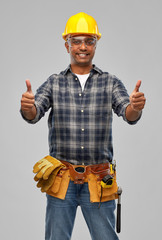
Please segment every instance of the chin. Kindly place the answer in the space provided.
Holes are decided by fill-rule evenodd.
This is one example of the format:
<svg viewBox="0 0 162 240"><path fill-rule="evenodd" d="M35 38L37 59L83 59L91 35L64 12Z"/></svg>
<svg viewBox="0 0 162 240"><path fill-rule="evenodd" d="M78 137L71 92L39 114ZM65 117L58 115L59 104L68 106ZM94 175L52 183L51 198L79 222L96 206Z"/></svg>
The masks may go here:
<svg viewBox="0 0 162 240"><path fill-rule="evenodd" d="M77 61L74 63L85 66L91 65L92 62L91 61L81 60L79 61Z"/></svg>

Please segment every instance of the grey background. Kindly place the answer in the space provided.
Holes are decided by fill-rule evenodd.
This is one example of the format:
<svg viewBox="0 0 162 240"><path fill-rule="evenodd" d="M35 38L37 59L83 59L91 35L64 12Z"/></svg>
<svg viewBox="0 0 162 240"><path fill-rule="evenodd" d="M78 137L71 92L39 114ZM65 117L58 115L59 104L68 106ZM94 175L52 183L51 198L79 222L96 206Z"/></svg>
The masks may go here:
<svg viewBox="0 0 162 240"><path fill-rule="evenodd" d="M25 0L1 0L0 15L0 25L1 33L0 43L1 51L0 58L1 72L1 88L0 92L1 114L0 124L1 168L0 227L0 239L7 240L13 240L44 239L44 223L46 200L45 196L35 186L32 170L33 164L48 153L48 138L47 120L48 114L36 125L29 125L21 119L19 112L21 95L26 91L25 81L28 77L31 81L33 92L53 73L58 73L69 65L69 56L66 52L61 35L64 30L66 22L70 16L83 11L93 16L97 21L102 37L98 44L94 63L103 70L114 74L122 80L130 93L132 92L138 79L142 80L141 90L145 93L147 100L146 107L141 120L136 126L130 126L114 115L113 134L114 138L114 157L117 161L118 183L123 187L122 204L122 231L119 236L121 240L150 239L160 239L161 231L161 161L161 134L162 130L161 123L161 96L162 82L161 78L162 58L162 50L161 46L162 40L162 19L161 12L162 4L160 0L138 0L134 1L126 0L79 1ZM90 239L87 227L82 216L80 209L78 209L72 240Z"/></svg>

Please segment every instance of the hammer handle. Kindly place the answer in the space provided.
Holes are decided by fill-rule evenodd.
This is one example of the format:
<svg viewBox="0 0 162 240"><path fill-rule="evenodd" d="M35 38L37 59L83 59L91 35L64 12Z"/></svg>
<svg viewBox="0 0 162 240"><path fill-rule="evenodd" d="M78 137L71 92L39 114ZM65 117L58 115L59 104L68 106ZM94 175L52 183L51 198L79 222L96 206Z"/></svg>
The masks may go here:
<svg viewBox="0 0 162 240"><path fill-rule="evenodd" d="M120 233L121 229L121 205L119 202L117 205L117 220L116 227L117 233Z"/></svg>

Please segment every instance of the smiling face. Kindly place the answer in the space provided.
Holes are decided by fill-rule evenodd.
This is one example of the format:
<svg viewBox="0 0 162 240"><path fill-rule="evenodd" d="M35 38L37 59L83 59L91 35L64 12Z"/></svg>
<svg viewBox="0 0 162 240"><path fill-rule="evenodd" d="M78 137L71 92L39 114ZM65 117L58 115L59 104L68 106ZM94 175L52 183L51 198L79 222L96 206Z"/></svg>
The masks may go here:
<svg viewBox="0 0 162 240"><path fill-rule="evenodd" d="M84 69L90 70L92 67L92 60L95 54L97 39L93 37L95 36L89 35L73 35L68 38L66 43L65 44L67 51L70 55L71 61L71 65L72 69L80 69L81 71ZM77 73L79 72L74 72Z"/></svg>

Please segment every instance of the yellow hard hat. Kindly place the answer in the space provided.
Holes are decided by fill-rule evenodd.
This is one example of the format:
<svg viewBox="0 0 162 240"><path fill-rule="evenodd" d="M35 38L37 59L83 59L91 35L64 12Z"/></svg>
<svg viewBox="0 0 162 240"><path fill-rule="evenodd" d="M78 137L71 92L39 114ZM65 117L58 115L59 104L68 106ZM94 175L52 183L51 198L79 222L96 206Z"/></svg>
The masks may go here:
<svg viewBox="0 0 162 240"><path fill-rule="evenodd" d="M86 13L81 12L77 14L70 17L67 22L66 25L64 33L62 33L62 36L65 41L67 37L70 34L92 34L97 36L98 40L101 38L101 33L99 33L98 27L96 22L94 18Z"/></svg>

